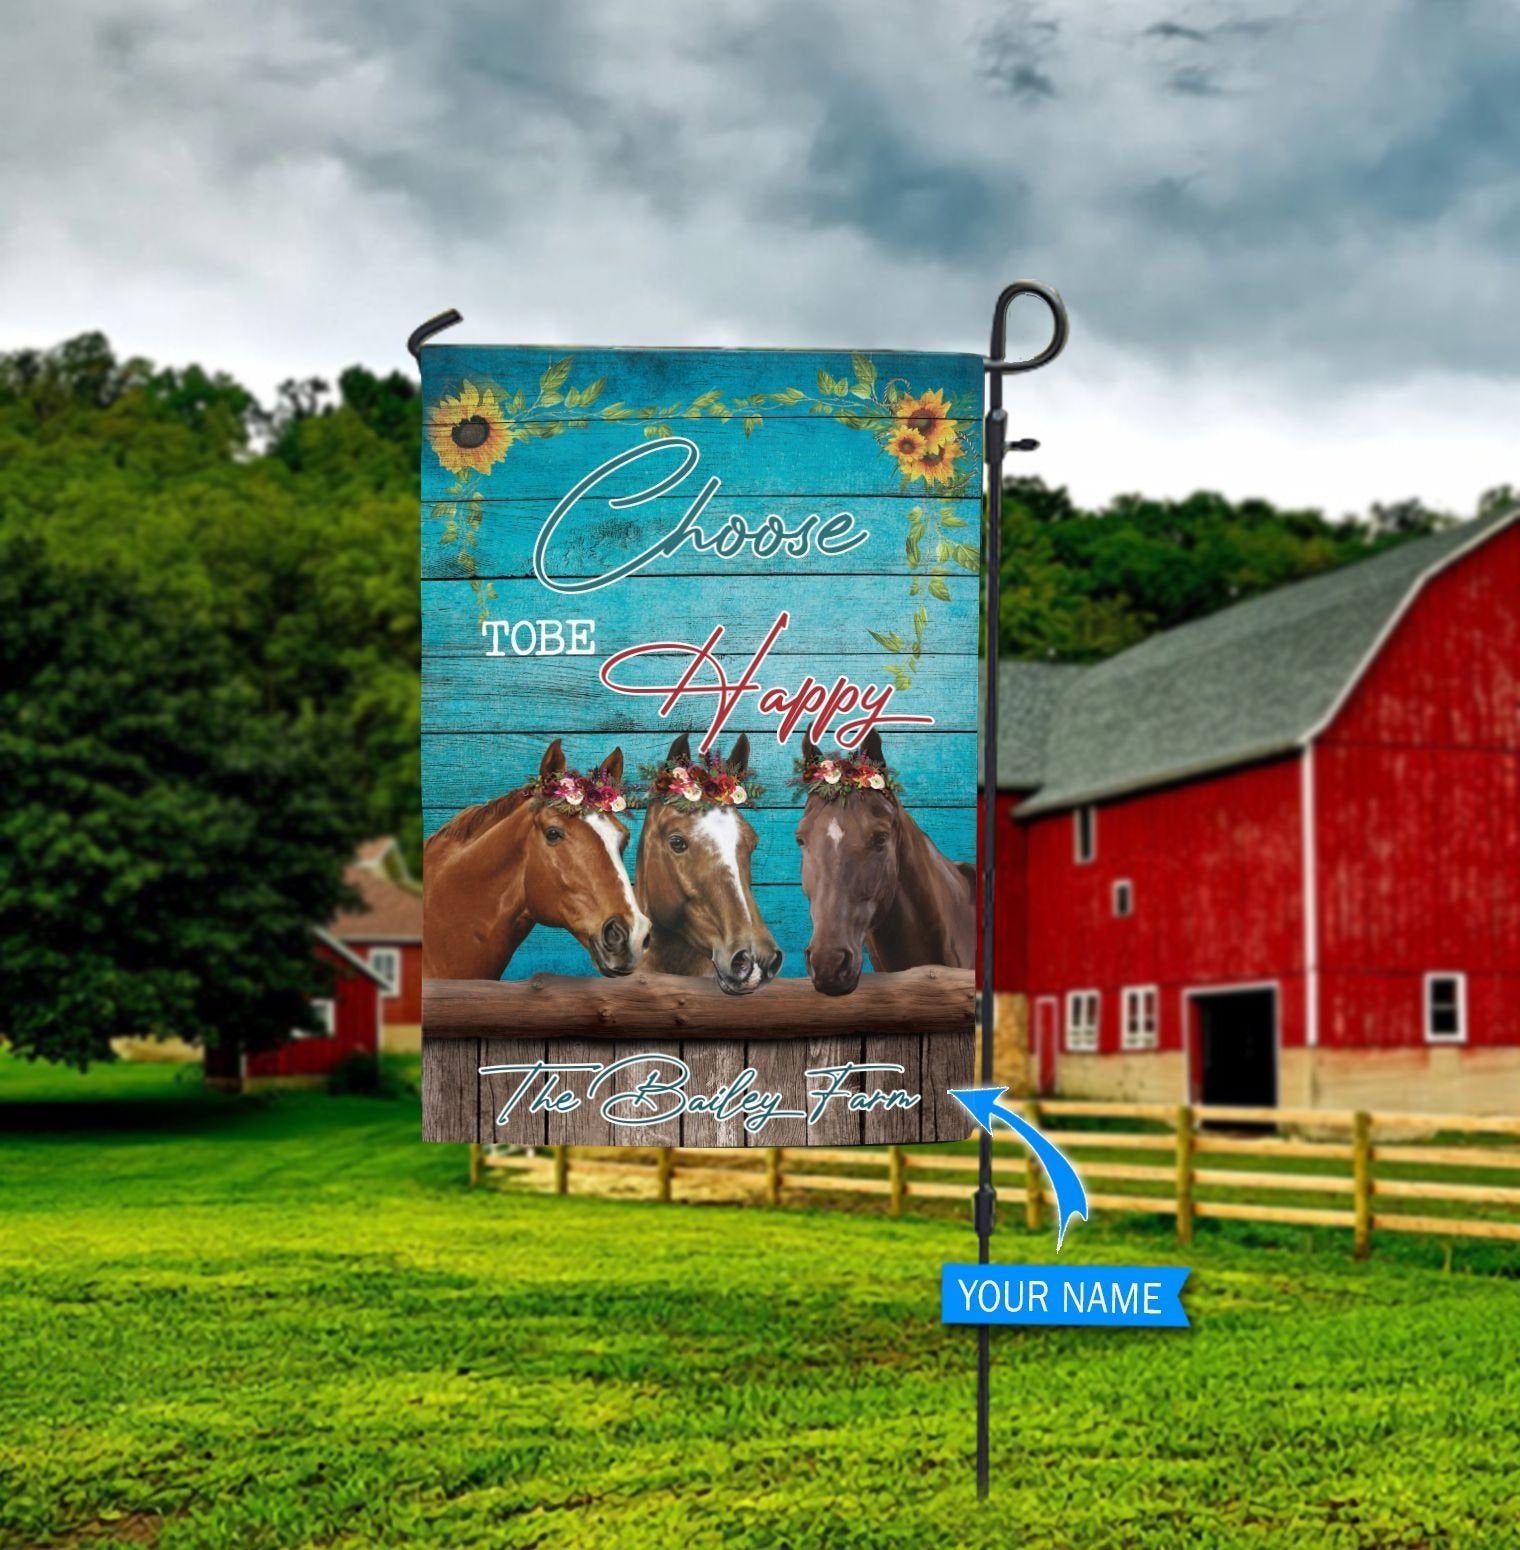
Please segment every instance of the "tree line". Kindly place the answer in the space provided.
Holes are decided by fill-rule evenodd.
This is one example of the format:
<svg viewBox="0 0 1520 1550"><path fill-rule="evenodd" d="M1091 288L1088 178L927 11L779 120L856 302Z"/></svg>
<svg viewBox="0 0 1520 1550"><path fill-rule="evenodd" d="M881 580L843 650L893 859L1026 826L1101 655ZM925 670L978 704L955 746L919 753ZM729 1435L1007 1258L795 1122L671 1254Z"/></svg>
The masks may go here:
<svg viewBox="0 0 1520 1550"><path fill-rule="evenodd" d="M107 1056L112 1036L150 1032L269 1045L308 1021L305 998L321 989L307 930L342 902L342 868L360 837L396 832L414 863L420 854L418 499L420 412L413 379L352 366L335 380L287 381L268 405L227 374L118 357L104 336L89 332L49 350L0 354L0 1025L19 1051L83 1063ZM999 627L1003 651L1030 660L1092 661L1239 599L1359 558L1451 520L1412 501L1345 520L1201 493L1176 502L1125 496L1090 511L1034 478L1007 484Z"/></svg>

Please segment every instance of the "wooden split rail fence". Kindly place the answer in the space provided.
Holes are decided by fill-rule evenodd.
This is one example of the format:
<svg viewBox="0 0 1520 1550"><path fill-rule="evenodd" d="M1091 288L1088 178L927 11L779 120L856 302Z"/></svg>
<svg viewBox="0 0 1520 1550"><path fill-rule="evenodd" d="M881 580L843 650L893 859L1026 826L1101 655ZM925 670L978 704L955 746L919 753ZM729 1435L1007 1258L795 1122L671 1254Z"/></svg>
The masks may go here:
<svg viewBox="0 0 1520 1550"><path fill-rule="evenodd" d="M1093 1210L1174 1215L1179 1244L1190 1244L1197 1220L1215 1219L1347 1230L1358 1258L1370 1253L1374 1233L1395 1232L1520 1241L1520 1145L1505 1146L1505 1137L1520 1140L1520 1118L1133 1104L1053 1100L1017 1106L1077 1163ZM974 1152L914 1147L698 1149L673 1148L611 1149L554 1147L535 1154L470 1147L470 1183L495 1170L565 1195L573 1177L593 1192L617 1182L659 1200L736 1197L780 1205L788 1192L886 1196L893 1215L920 1199L970 1200L977 1163ZM995 1142L995 1181L1022 1196L1025 1223L1033 1231L1047 1224L1053 1200L1037 1163L1022 1145L999 1135ZM1147 1128L1111 1128L1116 1121Z"/></svg>

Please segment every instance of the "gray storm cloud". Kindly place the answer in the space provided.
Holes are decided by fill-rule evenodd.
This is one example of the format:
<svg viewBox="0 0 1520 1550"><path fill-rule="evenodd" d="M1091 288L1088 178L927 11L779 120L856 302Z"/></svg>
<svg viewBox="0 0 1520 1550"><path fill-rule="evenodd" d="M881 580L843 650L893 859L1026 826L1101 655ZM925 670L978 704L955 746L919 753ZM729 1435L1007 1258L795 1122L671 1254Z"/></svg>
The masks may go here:
<svg viewBox="0 0 1520 1550"><path fill-rule="evenodd" d="M1091 498L1130 485L1251 487L1331 503L1420 491L1460 503L1506 471L1520 332L1512 258L1520 232L1520 10L1508 0L1290 0L1274 5L1107 0L830 7L812 3L507 6L289 3L214 8L188 0L78 1L66 7L23 0L0 65L9 128L0 156L0 345L41 344L88 326L103 326L124 349L227 366L262 391L293 372L331 372L351 359L396 365L410 324L444 305L459 305L476 337L642 343L878 344L979 349L999 282L1032 271L1064 289L1076 323L1071 359L1034 400L1062 435L1054 471Z"/></svg>

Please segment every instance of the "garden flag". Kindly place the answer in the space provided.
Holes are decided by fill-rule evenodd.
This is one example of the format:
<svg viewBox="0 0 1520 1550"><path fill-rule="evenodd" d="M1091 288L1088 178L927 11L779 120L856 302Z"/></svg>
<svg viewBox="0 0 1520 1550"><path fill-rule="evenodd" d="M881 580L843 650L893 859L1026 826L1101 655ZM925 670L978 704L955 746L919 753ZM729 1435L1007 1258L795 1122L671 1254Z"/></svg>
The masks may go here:
<svg viewBox="0 0 1520 1550"><path fill-rule="evenodd" d="M493 1143L790 1146L962 1137L967 1118L947 1093L971 1078L975 957L983 362L974 355L726 350L616 350L426 344L421 350L424 877L424 1127L429 1138Z"/></svg>

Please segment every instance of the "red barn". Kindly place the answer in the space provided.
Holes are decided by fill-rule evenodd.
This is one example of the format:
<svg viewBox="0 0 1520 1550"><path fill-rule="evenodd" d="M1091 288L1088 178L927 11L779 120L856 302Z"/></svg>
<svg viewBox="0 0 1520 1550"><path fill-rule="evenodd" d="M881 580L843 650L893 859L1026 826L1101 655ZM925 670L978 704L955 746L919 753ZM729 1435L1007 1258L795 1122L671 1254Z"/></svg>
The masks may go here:
<svg viewBox="0 0 1520 1550"><path fill-rule="evenodd" d="M345 874L345 880L359 897L362 905L354 910L341 912L329 923L327 932L364 960L382 977L383 1048L388 1052L420 1051L422 906L421 894L394 839L387 837L366 842Z"/></svg>
<svg viewBox="0 0 1520 1550"><path fill-rule="evenodd" d="M1445 1112L1520 1112L1520 512L1510 511L1430 537L1163 634L1090 669L1011 663L1002 674L999 820L998 1053L1004 1077L1065 1096Z"/></svg>
<svg viewBox="0 0 1520 1550"><path fill-rule="evenodd" d="M249 1054L220 1048L208 1048L204 1055L206 1080L211 1084L233 1087L274 1081L300 1083L322 1079L345 1059L356 1054L376 1056L380 1049L382 996L386 983L370 964L322 929L314 931L316 955L333 970L331 995L312 1003L325 1032L318 1033L298 1032L277 1049Z"/></svg>

